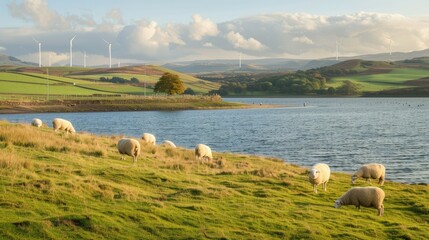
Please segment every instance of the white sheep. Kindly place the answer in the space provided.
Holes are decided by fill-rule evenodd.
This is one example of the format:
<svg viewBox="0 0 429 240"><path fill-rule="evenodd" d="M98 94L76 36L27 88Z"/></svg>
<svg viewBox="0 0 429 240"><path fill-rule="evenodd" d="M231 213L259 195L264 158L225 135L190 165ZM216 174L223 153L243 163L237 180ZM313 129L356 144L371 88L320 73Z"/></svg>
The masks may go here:
<svg viewBox="0 0 429 240"><path fill-rule="evenodd" d="M195 157L198 162L201 159L207 159L209 161L213 160L211 148L209 146L202 144L198 144L195 149Z"/></svg>
<svg viewBox="0 0 429 240"><path fill-rule="evenodd" d="M67 132L65 133L70 133L74 134L76 132L71 122L67 120L59 118L55 118L52 123L53 123L53 128L56 133L58 129L59 130L63 130Z"/></svg>
<svg viewBox="0 0 429 240"><path fill-rule="evenodd" d="M33 126L38 127L38 128L42 126L43 124L42 120L38 119L39 118L34 118L31 123L32 125Z"/></svg>
<svg viewBox="0 0 429 240"><path fill-rule="evenodd" d="M352 175L352 184L354 184L357 179L360 178L365 178L371 185L371 179L379 179L378 183L381 185L385 184L384 183L385 177L385 169L384 165L375 163L371 163L373 164L368 164L364 165L356 172Z"/></svg>
<svg viewBox="0 0 429 240"><path fill-rule="evenodd" d="M140 154L140 144L137 140L129 138L123 138L119 140L117 146L118 150L121 155L121 160L124 160L125 158L126 157L122 154L125 154L133 157L133 162L136 163L137 161L137 159Z"/></svg>
<svg viewBox="0 0 429 240"><path fill-rule="evenodd" d="M326 191L326 189L330 176L330 169L328 165L323 163L319 163L314 165L311 169L309 173L309 182L312 184L314 193L317 193L317 186L321 184L322 184L324 191Z"/></svg>
<svg viewBox="0 0 429 240"><path fill-rule="evenodd" d="M383 202L385 197L385 193L381 188L375 187L354 187L349 190L338 199L335 201L334 206L335 208L339 208L344 205L353 205L360 210L360 206L368 207L372 207L378 210L378 216L382 216L384 212L384 206Z"/></svg>
<svg viewBox="0 0 429 240"><path fill-rule="evenodd" d="M150 144L156 145L156 139L154 135L149 133L143 133L142 140Z"/></svg>
<svg viewBox="0 0 429 240"><path fill-rule="evenodd" d="M168 146L172 148L176 148L176 146L172 141L166 140L164 141L163 141L162 145L164 145Z"/></svg>

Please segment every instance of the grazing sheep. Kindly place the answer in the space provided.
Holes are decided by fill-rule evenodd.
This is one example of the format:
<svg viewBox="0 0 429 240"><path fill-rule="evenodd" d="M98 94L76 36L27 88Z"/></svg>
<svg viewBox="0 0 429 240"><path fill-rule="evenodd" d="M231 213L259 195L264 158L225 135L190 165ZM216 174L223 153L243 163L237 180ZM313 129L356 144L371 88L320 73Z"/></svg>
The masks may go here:
<svg viewBox="0 0 429 240"><path fill-rule="evenodd" d="M156 139L154 135L149 133L143 133L142 140L146 142L151 144L156 145Z"/></svg>
<svg viewBox="0 0 429 240"><path fill-rule="evenodd" d="M384 212L384 207L383 202L385 197L385 193L381 188L375 187L354 187L349 190L338 199L335 202L334 207L339 208L344 205L355 205L360 211L360 206L368 207L372 207L378 210L378 216L382 216Z"/></svg>
<svg viewBox="0 0 429 240"><path fill-rule="evenodd" d="M129 138L123 138L119 140L117 146L118 150L121 155L121 160L124 160L125 158L126 157L122 154L125 154L133 157L133 162L135 163L137 162L137 158L140 154L140 144L137 140Z"/></svg>
<svg viewBox="0 0 429 240"><path fill-rule="evenodd" d="M58 129L59 130L63 130L67 132L65 133L70 133L74 134L76 132L71 122L67 120L59 118L55 118L52 123L53 123L53 128L56 133Z"/></svg>
<svg viewBox="0 0 429 240"><path fill-rule="evenodd" d="M373 164L368 164L364 165L356 172L352 175L352 184L354 184L357 179L360 178L365 178L371 185L371 179L379 179L378 183L381 185L385 184L384 183L385 177L385 168L382 164L372 163Z"/></svg>
<svg viewBox="0 0 429 240"><path fill-rule="evenodd" d="M168 147L176 148L176 146L172 141L166 140L161 144L163 145L170 146Z"/></svg>
<svg viewBox="0 0 429 240"><path fill-rule="evenodd" d="M42 120L38 119L39 118L34 118L31 123L32 125L33 126L38 127L38 128L42 126L43 124Z"/></svg>
<svg viewBox="0 0 429 240"><path fill-rule="evenodd" d="M330 169L328 165L322 163L318 163L313 166L310 171L309 176L309 182L312 184L314 193L317 193L317 186L321 184L322 184L324 191L326 191L327 184L329 180L330 176Z"/></svg>
<svg viewBox="0 0 429 240"><path fill-rule="evenodd" d="M211 148L209 146L202 144L198 144L195 149L195 157L198 162L202 157L203 160L206 159L209 161L213 160Z"/></svg>

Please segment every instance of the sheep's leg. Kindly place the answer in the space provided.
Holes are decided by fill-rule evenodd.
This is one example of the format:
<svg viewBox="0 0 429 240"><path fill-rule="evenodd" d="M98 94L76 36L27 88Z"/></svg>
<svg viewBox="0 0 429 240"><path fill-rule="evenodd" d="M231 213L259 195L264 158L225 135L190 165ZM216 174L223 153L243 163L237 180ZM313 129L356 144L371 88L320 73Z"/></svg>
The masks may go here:
<svg viewBox="0 0 429 240"><path fill-rule="evenodd" d="M323 188L325 192L327 188L327 182L325 182L324 184L323 182Z"/></svg>
<svg viewBox="0 0 429 240"><path fill-rule="evenodd" d="M317 185L315 184L313 184L313 189L314 193L317 193Z"/></svg>

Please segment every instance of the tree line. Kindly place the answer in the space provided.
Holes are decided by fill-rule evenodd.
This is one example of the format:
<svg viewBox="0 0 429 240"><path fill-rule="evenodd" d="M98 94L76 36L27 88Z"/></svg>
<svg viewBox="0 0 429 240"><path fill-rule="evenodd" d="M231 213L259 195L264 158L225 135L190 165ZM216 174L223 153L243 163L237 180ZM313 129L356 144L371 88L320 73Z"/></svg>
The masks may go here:
<svg viewBox="0 0 429 240"><path fill-rule="evenodd" d="M219 94L223 96L232 95L244 95L248 92L264 92L268 94L301 95L354 95L359 94L359 85L351 81L343 81L342 85L336 88L326 86L326 82L333 77L343 76L358 73L354 70L344 69L335 69L327 67L321 67L323 68L312 69L304 71L300 70L295 72L274 76L262 77L258 79L253 79L248 76L237 76L233 79L228 81L222 81L222 84L219 90L209 92Z"/></svg>

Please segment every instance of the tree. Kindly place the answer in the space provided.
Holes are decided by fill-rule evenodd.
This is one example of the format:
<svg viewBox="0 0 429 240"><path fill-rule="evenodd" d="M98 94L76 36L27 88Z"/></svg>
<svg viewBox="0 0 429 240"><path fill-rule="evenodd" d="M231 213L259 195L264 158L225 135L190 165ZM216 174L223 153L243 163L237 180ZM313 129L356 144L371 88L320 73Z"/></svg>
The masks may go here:
<svg viewBox="0 0 429 240"><path fill-rule="evenodd" d="M131 83L137 83L138 85L139 81L137 78L133 77L130 79Z"/></svg>
<svg viewBox="0 0 429 240"><path fill-rule="evenodd" d="M191 88L187 88L184 92L184 94L193 95L195 95L196 94L194 90Z"/></svg>
<svg viewBox="0 0 429 240"><path fill-rule="evenodd" d="M336 89L336 92L343 95L358 95L360 92L360 85L353 82L349 80L345 80L341 86Z"/></svg>
<svg viewBox="0 0 429 240"><path fill-rule="evenodd" d="M166 93L170 95L178 94L182 94L185 90L185 86L183 82L180 79L178 75L167 72L163 74L163 75L155 85L154 90L154 92L162 92Z"/></svg>

